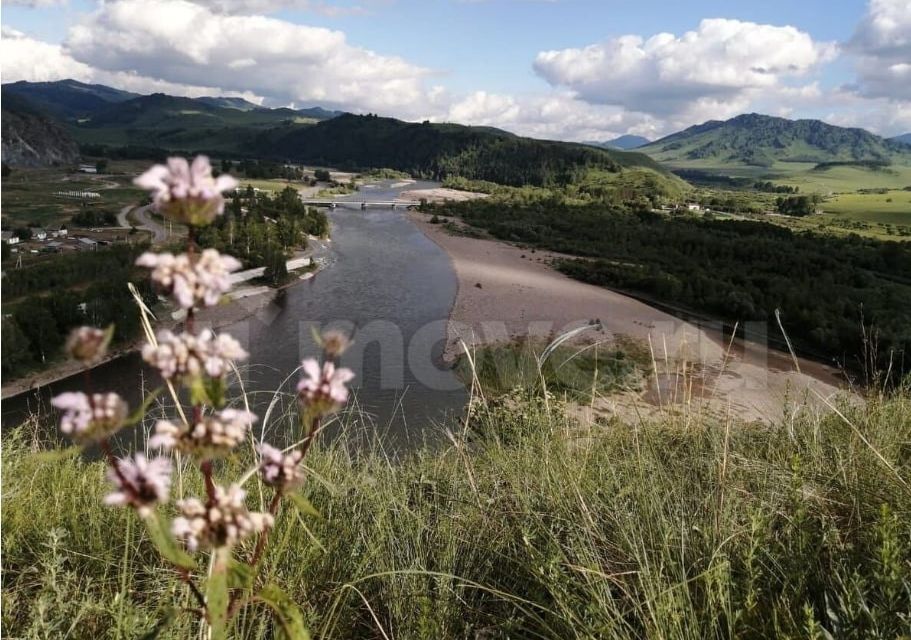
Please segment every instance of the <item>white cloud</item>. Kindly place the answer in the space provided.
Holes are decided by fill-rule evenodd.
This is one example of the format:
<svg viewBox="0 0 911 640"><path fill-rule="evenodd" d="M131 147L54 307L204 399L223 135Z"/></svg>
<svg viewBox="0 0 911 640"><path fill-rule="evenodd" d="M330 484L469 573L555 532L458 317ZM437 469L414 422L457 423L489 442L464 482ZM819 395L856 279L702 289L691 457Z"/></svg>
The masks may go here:
<svg viewBox="0 0 911 640"><path fill-rule="evenodd" d="M856 66L858 77L857 89L864 95L902 100L911 100L911 0L871 0L866 12L847 47L848 51L856 56Z"/></svg>
<svg viewBox="0 0 911 640"><path fill-rule="evenodd" d="M815 42L808 34L790 26L781 27L727 19L706 19L701 21L698 28L678 36L662 32L647 39L632 34L584 47L540 52L534 63L535 71L552 85L572 90L582 99L593 103L612 104L665 117L675 115L691 107L693 101L704 101L709 104L740 99L749 89L774 89L786 78L805 75L820 64L835 56L835 45Z"/></svg>
<svg viewBox="0 0 911 640"><path fill-rule="evenodd" d="M358 4L337 4L330 2L307 0L189 0L197 4L207 8L216 13L231 14L259 14L270 13L284 9L308 11L332 17L347 15L364 15L370 12L367 8ZM41 1L57 1L55 0L37 0Z"/></svg>
<svg viewBox="0 0 911 640"><path fill-rule="evenodd" d="M273 104L318 103L328 107L406 115L418 112L428 97L423 82L429 71L395 56L387 56L348 44L343 32L297 24L264 16L242 16L217 13L208 8L185 0L120 0L104 3L97 11L71 29L64 45L76 60L108 72L126 72L179 84L214 87L237 92L247 91L267 97Z"/></svg>
<svg viewBox="0 0 911 640"><path fill-rule="evenodd" d="M2 76L4 82L23 80L34 81L50 81L68 78L84 81L91 80L92 70L88 65L78 62L64 52L61 46L34 40L23 33L3 26L0 42L0 64L2 64Z"/></svg>
<svg viewBox="0 0 911 640"><path fill-rule="evenodd" d="M476 125L496 126L523 135L539 138L584 141L597 141L609 139L628 132L654 137L661 123L646 114L631 112L618 107L590 104L579 100L564 92L516 97L478 91L453 102L444 114L433 119Z"/></svg>
<svg viewBox="0 0 911 640"><path fill-rule="evenodd" d="M206 95L224 95L244 97L252 102L261 103L264 98L249 91L232 91L213 86L182 84L141 75L131 71L105 71L75 60L64 47L36 40L18 31L3 26L0 44L0 57L2 61L2 77L4 82L13 82L23 80L34 82L46 82L67 79L103 84L138 93L148 93L159 92L173 95L195 97Z"/></svg>

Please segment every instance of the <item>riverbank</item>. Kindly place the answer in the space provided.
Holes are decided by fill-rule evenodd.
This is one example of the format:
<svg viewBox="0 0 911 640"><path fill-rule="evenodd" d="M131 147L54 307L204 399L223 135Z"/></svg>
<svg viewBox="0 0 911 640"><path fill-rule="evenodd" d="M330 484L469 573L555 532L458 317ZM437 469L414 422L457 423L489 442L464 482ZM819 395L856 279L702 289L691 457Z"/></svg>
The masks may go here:
<svg viewBox="0 0 911 640"><path fill-rule="evenodd" d="M808 398L810 406L821 407L841 390L841 377L836 369L800 358L795 364L791 356L750 343L725 343L724 338L625 295L572 279L551 267L555 254L524 249L497 241L453 234L442 225L429 223L427 214L410 212L410 219L449 255L458 279L458 292L451 312L444 358L451 362L462 352L462 342L470 348L528 338L545 340L566 330L599 321L604 329L586 331L584 340L610 343L621 337L634 340L650 352L655 369L646 392L625 398L607 398L588 409L592 418L628 412L631 403L649 407L689 407L694 401L713 411L766 422L778 419L787 406L786 398Z"/></svg>
<svg viewBox="0 0 911 640"><path fill-rule="evenodd" d="M417 201L424 200L429 203L440 203L448 201L459 202L489 197L487 194L442 187L436 187L434 188L414 189L401 192L399 197L406 200L412 200Z"/></svg>

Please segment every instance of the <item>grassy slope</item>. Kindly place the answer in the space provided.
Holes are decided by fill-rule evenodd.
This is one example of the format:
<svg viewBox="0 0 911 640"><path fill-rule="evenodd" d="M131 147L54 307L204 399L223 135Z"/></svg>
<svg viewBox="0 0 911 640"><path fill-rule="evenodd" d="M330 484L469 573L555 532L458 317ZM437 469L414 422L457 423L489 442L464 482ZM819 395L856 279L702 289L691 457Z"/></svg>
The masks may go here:
<svg viewBox="0 0 911 640"><path fill-rule="evenodd" d="M864 410L843 409L850 424L835 415L820 418L800 413L771 428L735 424L730 427L696 415L628 425L612 423L587 432L570 422L553 397L549 404L522 394L476 408L471 442L418 452L392 465L377 449L350 458L343 440L319 450L310 461L316 474L305 491L324 517L301 519L291 506L281 512L264 565L265 579L281 582L302 607L314 637L485 638L590 638L823 637L823 627L835 637L895 637L908 634L911 586L911 467L906 445L911 439L911 401L907 395L870 403ZM135 637L153 628L170 603L191 607L191 600L156 556L131 513L99 506L106 489L101 464L48 459L30 451L28 433L21 431L3 439L4 536L3 628L15 637ZM266 609L250 606L239 617L237 637L272 637ZM188 614L179 612L160 638L189 638L196 632ZM188 491L199 491L200 477L192 471L183 476ZM251 504L259 502L259 490L251 483Z"/></svg>

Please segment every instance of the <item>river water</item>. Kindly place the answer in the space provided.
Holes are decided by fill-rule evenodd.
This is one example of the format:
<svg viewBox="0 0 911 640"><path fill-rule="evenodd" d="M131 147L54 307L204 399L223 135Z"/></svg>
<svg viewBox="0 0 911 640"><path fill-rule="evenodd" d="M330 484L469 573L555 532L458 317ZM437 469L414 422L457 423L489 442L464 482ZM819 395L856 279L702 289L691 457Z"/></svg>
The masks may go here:
<svg viewBox="0 0 911 640"><path fill-rule="evenodd" d="M447 255L412 223L402 209L368 207L365 211L355 204L328 211L332 226L332 240L319 243L315 256L326 267L309 280L282 290L273 302L240 323L222 329L238 338L251 354L243 375L243 385L257 414L264 415L276 389L285 391L272 415L293 404L291 397L298 374L291 375L303 357L317 354L311 328L340 327L352 333L355 343L341 362L356 372L352 405L393 449L420 443L433 428L460 414L468 397L462 383L441 363L446 321L456 293L457 281ZM118 391L135 406L140 400L140 389L155 387L158 378L134 353L97 367L92 373L93 388ZM82 376L74 376L3 401L3 427L17 425L28 412L47 412L47 398L62 391L83 388ZM383 181L342 199L354 202L392 200L403 189L393 181ZM407 185L408 189L439 186L420 182ZM271 421L270 429L283 429L281 421Z"/></svg>

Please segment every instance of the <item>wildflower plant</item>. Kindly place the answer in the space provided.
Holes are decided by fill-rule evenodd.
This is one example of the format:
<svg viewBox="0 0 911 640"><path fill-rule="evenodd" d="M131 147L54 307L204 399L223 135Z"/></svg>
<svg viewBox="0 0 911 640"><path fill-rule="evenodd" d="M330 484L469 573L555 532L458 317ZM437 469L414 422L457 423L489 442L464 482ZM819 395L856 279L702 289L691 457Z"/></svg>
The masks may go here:
<svg viewBox="0 0 911 640"><path fill-rule="evenodd" d="M195 241L198 228L209 224L225 210L223 192L236 188L237 182L228 176L213 177L209 159L200 155L190 163L182 158L169 158L166 165L156 165L134 180L137 185L152 192L153 207L163 216L188 226L188 237L184 254L145 252L135 264L150 269L154 285L187 313L181 332L162 330L142 348L142 359L157 369L171 391L178 408L174 417L158 420L146 445L158 454L115 457L110 439L122 428L141 422L157 390L133 413L118 394L92 391L90 368L84 373L87 392L63 392L51 401L60 413L60 429L79 446L95 444L105 453L112 490L104 503L132 509L143 522L163 559L173 566L175 576L185 583L197 606L189 609L199 617L205 637L217 640L228 638L233 617L248 603L264 603L275 610L277 624L288 638L307 638L301 612L276 584L259 585L258 572L275 519L286 497L308 514L315 511L299 492L306 479L303 460L327 419L346 405L352 371L337 366L337 360L349 343L347 336L333 331L317 338L323 349L323 362L310 358L302 363L303 376L297 388L303 440L285 451L263 442L255 446L256 467L232 482L217 481L215 464L252 440L250 430L258 418L252 412L227 407L227 375L249 355L233 337L194 326L197 309L218 304L231 288L230 273L240 268L240 261L211 249L199 250ZM89 367L104 359L114 330L82 327L73 331L66 345L69 356ZM204 481L205 496L178 496L174 506L168 505L172 492L172 470L183 464L197 464ZM244 485L254 478L273 491L267 512L250 510ZM189 390L189 407L182 406L174 385Z"/></svg>

